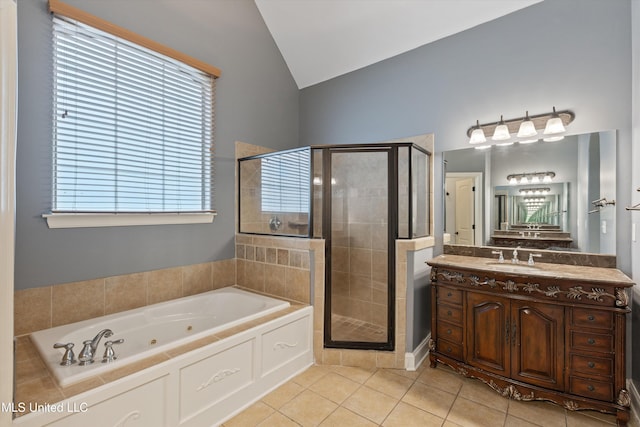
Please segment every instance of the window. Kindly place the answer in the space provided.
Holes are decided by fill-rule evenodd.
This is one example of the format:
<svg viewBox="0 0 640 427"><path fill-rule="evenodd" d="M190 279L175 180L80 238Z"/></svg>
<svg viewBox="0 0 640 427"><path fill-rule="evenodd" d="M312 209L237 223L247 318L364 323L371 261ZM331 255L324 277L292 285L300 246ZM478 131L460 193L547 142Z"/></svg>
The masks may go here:
<svg viewBox="0 0 640 427"><path fill-rule="evenodd" d="M70 18L56 14L53 19L54 35L54 111L53 198L52 217L59 213L213 213L212 199L213 145L215 76L178 60Z"/></svg>
<svg viewBox="0 0 640 427"><path fill-rule="evenodd" d="M291 151L271 156L266 156L261 159L261 208L263 212L304 213L309 213L310 179L310 149Z"/></svg>

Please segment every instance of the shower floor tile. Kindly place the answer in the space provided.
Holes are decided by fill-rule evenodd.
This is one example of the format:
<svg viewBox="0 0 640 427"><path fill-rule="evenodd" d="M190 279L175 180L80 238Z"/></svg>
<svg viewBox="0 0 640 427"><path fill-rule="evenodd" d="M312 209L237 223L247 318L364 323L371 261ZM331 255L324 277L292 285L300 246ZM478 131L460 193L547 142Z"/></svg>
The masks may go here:
<svg viewBox="0 0 640 427"><path fill-rule="evenodd" d="M387 332L385 327L349 317L335 314L332 314L332 324L331 328L333 341L349 341L372 342L387 342Z"/></svg>

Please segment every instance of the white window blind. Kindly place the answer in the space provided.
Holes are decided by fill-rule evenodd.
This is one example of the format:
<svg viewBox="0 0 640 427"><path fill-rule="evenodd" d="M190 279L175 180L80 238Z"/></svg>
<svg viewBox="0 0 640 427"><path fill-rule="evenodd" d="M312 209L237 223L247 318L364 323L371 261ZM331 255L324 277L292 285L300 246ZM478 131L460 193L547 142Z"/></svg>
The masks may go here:
<svg viewBox="0 0 640 427"><path fill-rule="evenodd" d="M212 212L213 141L215 78L181 62L89 26L54 14L54 101L53 212L130 212Z"/></svg>
<svg viewBox="0 0 640 427"><path fill-rule="evenodd" d="M309 212L310 182L310 149L299 150L281 153L277 155L262 157L261 162L261 208L263 212L275 212L302 213Z"/></svg>

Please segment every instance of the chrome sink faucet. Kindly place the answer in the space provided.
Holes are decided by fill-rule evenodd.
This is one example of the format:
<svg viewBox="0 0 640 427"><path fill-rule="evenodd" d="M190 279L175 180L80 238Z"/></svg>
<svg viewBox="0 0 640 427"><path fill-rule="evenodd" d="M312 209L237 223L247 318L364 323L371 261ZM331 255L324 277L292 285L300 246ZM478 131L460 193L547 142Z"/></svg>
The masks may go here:
<svg viewBox="0 0 640 427"><path fill-rule="evenodd" d="M518 249L520 249L520 245L513 250L513 257L511 261L513 264L517 264L519 263L518 254Z"/></svg>
<svg viewBox="0 0 640 427"><path fill-rule="evenodd" d="M110 338L114 333L109 329L103 329L91 340L87 340L83 342L84 346L79 355L78 360L80 361L79 365L84 366L93 363L95 354L100 341L103 337Z"/></svg>

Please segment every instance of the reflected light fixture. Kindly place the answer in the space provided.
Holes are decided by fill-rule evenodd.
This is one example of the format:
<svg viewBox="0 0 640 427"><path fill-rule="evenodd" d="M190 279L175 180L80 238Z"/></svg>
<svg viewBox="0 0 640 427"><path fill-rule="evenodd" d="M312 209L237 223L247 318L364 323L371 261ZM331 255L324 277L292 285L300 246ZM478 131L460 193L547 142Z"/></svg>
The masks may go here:
<svg viewBox="0 0 640 427"><path fill-rule="evenodd" d="M486 138L483 129L480 127L479 120L477 120L477 128L472 131L469 142L471 144L475 144L482 143L486 142Z"/></svg>
<svg viewBox="0 0 640 427"><path fill-rule="evenodd" d="M545 183L551 183L556 174L550 170L546 172L534 172L528 173L510 174L507 176L507 180L511 185L524 184L534 184L542 182Z"/></svg>
<svg viewBox="0 0 640 427"><path fill-rule="evenodd" d="M508 127L505 123L503 119L503 116L501 114L501 118L499 123L496 127L493 134L492 139L492 140L497 141L502 141L506 140L510 138L510 135Z"/></svg>

